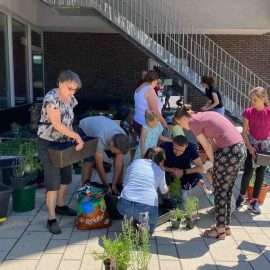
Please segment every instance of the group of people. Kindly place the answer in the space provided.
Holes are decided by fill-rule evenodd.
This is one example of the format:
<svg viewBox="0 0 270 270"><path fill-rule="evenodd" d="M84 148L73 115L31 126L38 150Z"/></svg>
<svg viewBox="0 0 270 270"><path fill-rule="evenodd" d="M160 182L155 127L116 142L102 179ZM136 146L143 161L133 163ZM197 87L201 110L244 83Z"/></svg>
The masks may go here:
<svg viewBox="0 0 270 270"><path fill-rule="evenodd" d="M50 91L44 97L38 134L39 140L39 155L44 167L48 218L47 226L49 231L55 234L61 233L61 229L56 218L56 214L75 216L76 212L65 205L65 195L72 176L70 166L60 169L53 166L48 155L48 148L51 142L56 142L60 143L71 139L77 143L76 150L82 149L84 143L79 134L83 133L89 136L98 138L98 145L95 155L86 159L84 163L82 178L83 183L90 181L93 169L97 171L100 180L99 184L109 191L120 195L117 207L122 216L132 217L137 221L141 212L148 212L150 229L153 233L158 217L158 190L162 193L167 193L169 189L168 185L169 181L181 181L181 193L183 197L198 183L203 184L202 174L205 170L196 145L188 140L185 135L184 130L192 132L196 139L205 152L208 160L213 166L211 176L213 181L216 224L204 232L203 236L223 239L230 234L231 201L232 191L242 163L246 159L240 194L236 203L238 209L244 201L247 187L253 172L253 165L258 151L269 150L270 126L270 109L266 90L260 87L253 89L250 94L252 107L246 109L243 115L243 137L229 120L224 117L224 109L220 93L215 87L213 79L209 77L202 77L202 83L205 87L209 102L201 108L201 112L194 112L190 105L185 105L176 111L173 120L179 131L174 137L166 137L164 131L169 127L161 113L162 105L154 88L158 85L159 76L156 72L150 71L146 73L134 93L135 110L133 126L139 140L134 159L124 173L124 156L129 152L129 137L121 127L114 121L103 116L96 116L84 118L80 121L78 134L73 131L72 124L74 116L73 109L77 102L74 96L75 92L81 87L81 82L77 74L71 71L64 71L59 75L57 88ZM256 170L256 175L253 199L250 203L251 209L254 213L260 213L258 202L258 196L263 180L265 167L259 166ZM107 163L109 159L113 159L113 179L108 179L106 172ZM246 148L248 152L246 157Z"/></svg>

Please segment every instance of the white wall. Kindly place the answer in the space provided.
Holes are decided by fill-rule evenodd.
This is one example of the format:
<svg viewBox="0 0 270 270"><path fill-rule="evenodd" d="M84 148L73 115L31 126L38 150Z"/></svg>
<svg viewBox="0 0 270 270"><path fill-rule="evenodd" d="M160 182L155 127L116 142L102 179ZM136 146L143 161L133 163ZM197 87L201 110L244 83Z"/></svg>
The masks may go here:
<svg viewBox="0 0 270 270"><path fill-rule="evenodd" d="M193 25L194 29L198 29L202 32L208 33L239 34L260 34L270 32L270 0L167 0L168 4L173 6L176 13L186 25ZM94 16L61 16L54 10L44 4L39 0L0 0L0 10L3 6L7 9L32 23L41 27L48 31L80 31L109 33L114 31L111 27L98 17ZM142 0L154 4L159 3L161 0Z"/></svg>
<svg viewBox="0 0 270 270"><path fill-rule="evenodd" d="M186 25L193 25L195 29L200 29L204 32L217 33L261 33L270 32L270 0L168 0L168 3L173 6L177 10L179 15ZM152 2L154 0L146 0Z"/></svg>
<svg viewBox="0 0 270 270"><path fill-rule="evenodd" d="M11 12L13 14L34 25L38 25L37 11L39 2L36 0L0 0L0 10Z"/></svg>
<svg viewBox="0 0 270 270"><path fill-rule="evenodd" d="M55 10L42 3L39 3L37 12L38 16L39 25L46 31L68 31L78 32L80 31L91 32L108 33L115 31L98 16L67 16L61 15Z"/></svg>

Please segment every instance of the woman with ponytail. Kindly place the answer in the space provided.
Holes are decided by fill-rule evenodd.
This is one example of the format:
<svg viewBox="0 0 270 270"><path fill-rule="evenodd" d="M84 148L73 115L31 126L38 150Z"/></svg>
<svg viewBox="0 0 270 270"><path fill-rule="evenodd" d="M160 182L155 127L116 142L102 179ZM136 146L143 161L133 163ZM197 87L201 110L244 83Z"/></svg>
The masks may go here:
<svg viewBox="0 0 270 270"><path fill-rule="evenodd" d="M259 166L254 169L253 163L255 162L257 152L270 152L270 109L268 95L266 89L260 87L256 87L250 91L250 97L252 106L246 109L243 114L243 137L248 151L246 161L245 159L244 173L242 177L240 192L236 202L236 209L240 208L245 199L245 195L247 191L250 181L255 170L255 180L253 192L253 197L250 203L249 208L254 214L260 214L261 212L260 206L258 200L259 194L264 180L265 166Z"/></svg>
<svg viewBox="0 0 270 270"><path fill-rule="evenodd" d="M150 232L153 233L158 217L158 197L157 188L163 194L168 192L168 188L165 179L165 172L161 168L165 159L165 152L160 148L157 147L153 148L149 148L146 152L143 159L135 159L128 168L124 181L124 186L117 207L120 214L128 218L132 218L136 221L139 221L139 215L143 212L148 212L149 220Z"/></svg>
<svg viewBox="0 0 270 270"><path fill-rule="evenodd" d="M237 130L230 121L217 112L204 112L194 113L191 109L191 105L184 105L183 108L177 110L174 117L175 122L183 128L192 132L205 151L210 161L213 162L213 181L215 201L216 225L210 229L204 232L203 236L208 237L216 238L221 240L225 239L225 235L230 235L231 207L231 202L232 190L238 174L242 161L245 157L245 148L241 134Z"/></svg>

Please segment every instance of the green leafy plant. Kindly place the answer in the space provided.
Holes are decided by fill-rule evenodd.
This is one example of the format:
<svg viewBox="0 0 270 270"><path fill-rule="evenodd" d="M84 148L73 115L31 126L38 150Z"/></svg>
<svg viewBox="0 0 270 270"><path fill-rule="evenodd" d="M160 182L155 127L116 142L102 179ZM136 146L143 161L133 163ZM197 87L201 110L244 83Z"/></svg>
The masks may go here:
<svg viewBox="0 0 270 270"><path fill-rule="evenodd" d="M172 183L170 185L170 192L173 197L179 197L181 186L181 182L180 178L178 178L176 177Z"/></svg>
<svg viewBox="0 0 270 270"><path fill-rule="evenodd" d="M41 165L37 157L37 149L36 142L34 141L27 141L29 142L24 142L19 146L19 150L18 153L22 158L16 171L17 176L22 176L26 173L29 173L36 172L41 169Z"/></svg>
<svg viewBox="0 0 270 270"><path fill-rule="evenodd" d="M104 250L104 254L97 254L96 257L97 259L101 259L105 262L109 261L112 266L115 266L115 270L124 270L128 269L129 264L130 260L130 248L129 243L124 240L121 234L114 239L112 239L105 237L102 238Z"/></svg>
<svg viewBox="0 0 270 270"><path fill-rule="evenodd" d="M150 247L149 242L150 236L148 230L137 230L133 225L133 220L127 219L125 217L122 223L122 232L116 236L114 240L104 237L102 238L103 242L104 252L103 254L96 254L96 258L104 260L104 264L110 264L111 268L117 270L124 270L128 269L137 270L147 270L151 256L150 251Z"/></svg>
<svg viewBox="0 0 270 270"><path fill-rule="evenodd" d="M177 208L176 209L171 211L170 220L184 221L183 220L185 219L186 213L184 210Z"/></svg>
<svg viewBox="0 0 270 270"><path fill-rule="evenodd" d="M186 219L185 217L186 224L186 228L188 229L192 229L194 226L194 221L193 219L194 215L198 210L198 202L199 202L197 197L193 196L192 196L188 198L185 204L185 213Z"/></svg>
<svg viewBox="0 0 270 270"><path fill-rule="evenodd" d="M187 218L192 218L195 213L196 213L198 209L198 205L199 201L197 197L193 196L189 196L191 197L188 197L186 202L185 205L185 214Z"/></svg>
<svg viewBox="0 0 270 270"><path fill-rule="evenodd" d="M151 258L150 247L149 240L150 242L150 235L148 230L144 228L143 227L139 229L135 229L132 223L133 219L129 220L125 218L122 224L122 236L124 240L130 248L130 269L135 270L147 270Z"/></svg>

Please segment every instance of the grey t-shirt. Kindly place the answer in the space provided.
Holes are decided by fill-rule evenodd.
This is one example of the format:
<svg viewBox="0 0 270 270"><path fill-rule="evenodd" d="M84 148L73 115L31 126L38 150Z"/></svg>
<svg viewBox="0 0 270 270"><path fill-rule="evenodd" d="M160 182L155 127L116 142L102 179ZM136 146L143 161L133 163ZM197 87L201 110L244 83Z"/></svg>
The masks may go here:
<svg viewBox="0 0 270 270"><path fill-rule="evenodd" d="M117 134L122 133L120 134L125 134L125 131L114 121L109 118L102 116L90 116L92 117L87 117L82 119L79 124L79 126L87 136L94 137L98 138L99 139L97 147L97 152L102 153L106 150L109 150L109 143L112 137Z"/></svg>

